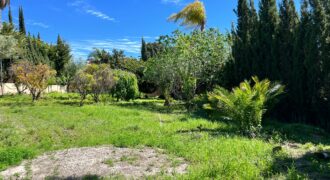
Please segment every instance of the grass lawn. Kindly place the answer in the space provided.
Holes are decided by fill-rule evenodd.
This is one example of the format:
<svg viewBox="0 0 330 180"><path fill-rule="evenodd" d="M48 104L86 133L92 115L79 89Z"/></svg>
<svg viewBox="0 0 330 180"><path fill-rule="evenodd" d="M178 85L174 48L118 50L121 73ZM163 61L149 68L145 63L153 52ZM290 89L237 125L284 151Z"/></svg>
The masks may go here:
<svg viewBox="0 0 330 180"><path fill-rule="evenodd" d="M7 96L0 98L0 170L4 170L10 166L19 164L23 159L30 159L49 151L65 149L75 147L85 147L105 145L113 145L119 147L151 147L164 149L167 154L182 157L189 163L188 173L184 175L175 175L176 178L189 179L241 179L288 178L297 179L307 177L312 177L330 178L330 162L318 160L308 153L329 148L329 136L319 129L301 125L292 125L270 122L265 125L264 138L251 139L240 136L235 133L235 128L229 124L217 122L212 122L204 118L188 114L179 104L169 109L162 106L163 102L159 100L137 100L130 102L93 104L89 102L83 107L78 106L78 96L73 94L62 95L58 94L50 94L38 102L32 103L29 96ZM300 152L299 156L293 156L289 150L283 150L278 153L273 153L273 148L285 142L298 145L296 149L292 148L293 153ZM297 162L302 158L310 163L305 169L301 168Z"/></svg>

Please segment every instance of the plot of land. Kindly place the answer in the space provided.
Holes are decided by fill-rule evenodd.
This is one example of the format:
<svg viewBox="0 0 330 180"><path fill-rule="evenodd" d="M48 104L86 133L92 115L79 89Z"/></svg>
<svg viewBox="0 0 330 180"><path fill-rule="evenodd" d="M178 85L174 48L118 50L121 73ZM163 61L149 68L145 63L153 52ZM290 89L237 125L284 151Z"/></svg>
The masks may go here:
<svg viewBox="0 0 330 180"><path fill-rule="evenodd" d="M93 104L91 99L87 101L85 106L79 108L79 97L74 94L50 94L33 104L29 96L6 96L0 99L0 170L4 180L11 176L23 178L41 178L46 177L53 178L82 177L86 176L96 179L100 177L117 177L125 179L131 177L142 179L148 176L155 178L212 179L258 179L262 178L279 179L306 177L313 179L328 179L330 172L330 160L322 160L307 154L329 149L329 135L320 129L297 124L285 124L272 122L269 125L265 124L262 137L252 139L239 135L233 125L223 122L214 122L198 114L188 114L178 102L173 107L163 107L163 100L137 100L130 102L113 102ZM282 145L278 152L274 152L274 148ZM293 147L296 143L300 146Z"/></svg>

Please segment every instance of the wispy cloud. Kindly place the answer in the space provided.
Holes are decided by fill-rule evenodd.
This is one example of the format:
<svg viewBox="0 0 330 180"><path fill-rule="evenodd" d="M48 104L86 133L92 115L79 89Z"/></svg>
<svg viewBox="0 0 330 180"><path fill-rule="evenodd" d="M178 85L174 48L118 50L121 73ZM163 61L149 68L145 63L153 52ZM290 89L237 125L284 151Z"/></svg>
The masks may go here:
<svg viewBox="0 0 330 180"><path fill-rule="evenodd" d="M30 21L27 21L27 25L36 26L46 29L48 29L50 26L41 22L37 22L32 20L28 20Z"/></svg>
<svg viewBox="0 0 330 180"><path fill-rule="evenodd" d="M86 59L88 55L93 49L94 48L104 49L108 51L112 51L114 49L119 49L125 51L125 53L135 56L138 56L140 52L141 46L141 40L136 38L130 39L125 37L125 38L120 39L116 39L96 40L85 40L75 41L69 42L74 56L76 59L83 58L81 59Z"/></svg>
<svg viewBox="0 0 330 180"><path fill-rule="evenodd" d="M40 22L30 19L29 18L26 22L27 25L31 26L35 26L40 27L46 29L48 29L50 26L49 25L42 22ZM18 22L19 18L18 17L13 17L15 21L16 19ZM13 24L17 25L17 23L15 23Z"/></svg>
<svg viewBox="0 0 330 180"><path fill-rule="evenodd" d="M76 10L80 11L84 11L83 12L94 16L101 19L109 21L116 22L116 19L98 10L92 6L87 2L84 0L76 0L74 1L68 4L68 5L76 8Z"/></svg>
<svg viewBox="0 0 330 180"><path fill-rule="evenodd" d="M162 0L163 3L170 3L178 5L182 3L183 0Z"/></svg>

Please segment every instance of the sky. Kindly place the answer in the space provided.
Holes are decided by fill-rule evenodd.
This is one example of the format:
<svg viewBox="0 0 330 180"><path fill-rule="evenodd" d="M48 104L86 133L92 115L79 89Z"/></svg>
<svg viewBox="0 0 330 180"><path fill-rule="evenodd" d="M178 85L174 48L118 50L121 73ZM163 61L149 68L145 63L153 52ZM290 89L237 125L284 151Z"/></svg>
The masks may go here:
<svg viewBox="0 0 330 180"><path fill-rule="evenodd" d="M86 59L89 53L95 48L101 48L110 51L114 48L120 49L125 51L126 55L136 57L140 56L141 37L144 37L146 41L151 42L161 35L167 35L178 29L187 31L187 29L179 27L179 25L174 23L168 22L167 19L170 15L181 10L188 3L193 2L193 0L11 0L11 5L15 24L18 20L18 7L22 6L24 10L25 21L27 31L35 35L40 32L42 39L49 43L55 43L58 33L70 45L73 55L76 60L81 59ZM207 13L207 27L217 28L222 32L227 32L231 30L231 25L236 22L237 18L233 10L237 7L237 0L203 0ZM3 19L7 21L7 8L3 13Z"/></svg>

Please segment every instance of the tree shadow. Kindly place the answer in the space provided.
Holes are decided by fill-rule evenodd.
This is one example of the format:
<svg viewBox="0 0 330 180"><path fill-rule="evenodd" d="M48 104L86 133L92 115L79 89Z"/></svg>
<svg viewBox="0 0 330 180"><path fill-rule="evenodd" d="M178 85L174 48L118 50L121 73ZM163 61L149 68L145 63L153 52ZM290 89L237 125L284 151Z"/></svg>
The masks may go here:
<svg viewBox="0 0 330 180"><path fill-rule="evenodd" d="M314 152L307 152L300 156L296 157L290 157L281 155L281 151L274 155L275 157L271 167L265 171L265 173L272 172L272 175L277 174L285 175L289 179L330 179L330 159L323 159L319 157L319 154L325 151L316 151ZM265 177L273 178L266 174Z"/></svg>
<svg viewBox="0 0 330 180"><path fill-rule="evenodd" d="M115 102L111 104L113 105L123 107L131 109L141 110L145 110L153 112L166 113L179 114L187 112L183 104L179 103L172 104L171 106L165 106L161 103L157 102L142 102L144 101L138 102L133 101L131 102Z"/></svg>
<svg viewBox="0 0 330 180"><path fill-rule="evenodd" d="M316 144L330 145L330 134L328 133L324 130L320 128L306 125L302 124L282 123L272 120L267 120L263 125L263 130L265 137L266 140L269 140L271 138L278 138L280 142L281 141L286 141L303 144L309 143Z"/></svg>
<svg viewBox="0 0 330 180"><path fill-rule="evenodd" d="M74 176L66 177L50 176L45 178L47 180L99 180L103 178L97 175L84 175L86 176L78 177Z"/></svg>

